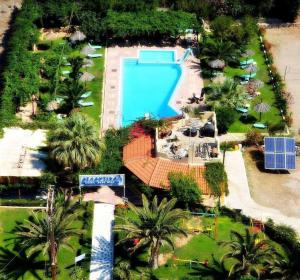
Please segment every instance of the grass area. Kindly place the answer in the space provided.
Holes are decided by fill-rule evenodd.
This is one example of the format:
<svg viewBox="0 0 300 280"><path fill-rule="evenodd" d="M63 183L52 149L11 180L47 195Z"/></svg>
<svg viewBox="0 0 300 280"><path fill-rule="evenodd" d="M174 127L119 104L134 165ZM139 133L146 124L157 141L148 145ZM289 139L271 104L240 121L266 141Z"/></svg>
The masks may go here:
<svg viewBox="0 0 300 280"><path fill-rule="evenodd" d="M82 107L80 111L84 113L94 120L98 128L100 128L101 119L100 121L102 105L102 92L103 78L105 55L105 48L100 48L102 49L97 49L95 53L103 55L99 58L93 58L94 65L90 67L86 67L82 68L82 72L87 72L93 74L95 77L95 79L89 82L85 82L84 85L87 91L92 91L92 95L84 100L87 102L94 102L94 105L89 107ZM55 39L57 40L45 41L41 41L40 44L50 45L49 49L44 51L47 55L57 51L61 45L65 43L68 44L66 40L62 39ZM87 44L80 44L74 48L66 47L63 55L67 58L73 56L79 56L81 49ZM66 70L70 70L70 66L62 66L61 71Z"/></svg>
<svg viewBox="0 0 300 280"><path fill-rule="evenodd" d="M270 126L280 123L281 119L280 112L276 105L275 94L272 87L269 83L270 79L268 73L268 69L265 60L264 55L260 47L259 36L254 36L246 48L254 51L254 55L248 58L252 58L256 61L258 69L255 79L258 79L264 82L264 86L258 90L262 94L250 100L249 99L250 107L248 113L249 117L254 117L257 121L253 122L259 122L259 113L255 112L253 108L258 102L262 101L270 105L270 110L267 112L262 114L262 118L261 122L267 124ZM229 132L246 132L253 128L252 127L253 123L246 124L240 121L241 113L236 112L235 117L235 121L229 128ZM239 68L233 68L227 65L224 70L225 76L232 78L246 73L245 71ZM210 84L206 79L205 84L206 85ZM261 132L265 132L265 130L260 130ZM245 61L245 58L240 59Z"/></svg>
<svg viewBox="0 0 300 280"><path fill-rule="evenodd" d="M59 252L58 259L59 269L58 267L59 272L58 279L61 280L70 279L70 273L74 267L74 257L80 254L85 253L89 254L91 251L92 220L93 210L93 203L88 203L83 217L79 217L74 224L74 228L82 229L86 230L81 238L72 238L70 241L71 246L73 247L73 252L67 249L62 247ZM14 241L12 238L15 236L11 232L15 226L19 223L21 223L28 218L33 213L32 210L24 209L0 208L0 247L3 247L7 249L13 249L14 245ZM81 264L85 272L87 277L89 273L89 258L88 258ZM28 280L32 280L37 279L28 274L24 275L24 279ZM39 274L42 279L49 279L44 275L44 271L39 271ZM43 260L46 258L40 254L39 260Z"/></svg>
<svg viewBox="0 0 300 280"><path fill-rule="evenodd" d="M200 261L211 260L211 255L214 254L217 259L223 255L226 251L226 248L220 247L217 243L218 241L214 239L212 235L210 236L207 234L200 234L193 237L188 243L188 244L180 248L175 249L174 253L177 259L188 260L194 260L196 259ZM162 266L155 271L155 276L159 279L184 279L185 276L188 280L188 276L195 271L189 268L189 264L182 262L176 262L176 265L174 267L174 262L171 258L166 265ZM246 227L244 224L235 222L228 217L219 217L217 234L219 242L225 240L230 240L230 231L233 230L243 233ZM203 218L203 224L213 224L214 220L213 218Z"/></svg>

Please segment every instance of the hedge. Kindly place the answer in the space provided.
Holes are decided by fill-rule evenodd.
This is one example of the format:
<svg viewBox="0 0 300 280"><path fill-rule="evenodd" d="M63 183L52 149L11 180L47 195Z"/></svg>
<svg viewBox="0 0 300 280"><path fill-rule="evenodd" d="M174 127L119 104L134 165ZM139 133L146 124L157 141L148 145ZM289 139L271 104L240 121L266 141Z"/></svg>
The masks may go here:
<svg viewBox="0 0 300 280"><path fill-rule="evenodd" d="M38 41L38 30L33 21L38 20L40 11L35 0L24 0L22 7L17 14L11 28L11 34L5 56L5 61L1 78L2 82L0 105L0 130L14 120L17 107L30 99L32 94L37 93L39 86L39 60L30 50L32 49L32 45Z"/></svg>
<svg viewBox="0 0 300 280"><path fill-rule="evenodd" d="M0 206L18 206L31 207L35 207L46 206L46 201L44 200L20 199L0 199Z"/></svg>

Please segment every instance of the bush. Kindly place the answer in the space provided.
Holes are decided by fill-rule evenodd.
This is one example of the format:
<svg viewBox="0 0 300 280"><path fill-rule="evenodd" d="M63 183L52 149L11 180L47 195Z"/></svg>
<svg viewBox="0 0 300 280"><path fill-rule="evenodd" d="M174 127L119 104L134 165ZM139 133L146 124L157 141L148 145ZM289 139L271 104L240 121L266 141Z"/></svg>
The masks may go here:
<svg viewBox="0 0 300 280"><path fill-rule="evenodd" d="M262 135L259 131L255 130L251 130L246 133L246 141L245 139L246 144L250 146L253 145L257 145L261 144L263 140L263 136Z"/></svg>
<svg viewBox="0 0 300 280"><path fill-rule="evenodd" d="M236 114L235 110L231 108L222 107L216 109L217 125L219 134L222 134L227 132L231 124L233 124L235 120L235 114Z"/></svg>
<svg viewBox="0 0 300 280"><path fill-rule="evenodd" d="M199 186L195 180L195 179L188 175L186 175L182 173L177 173L173 172L175 173L170 173L168 176L170 183L170 192L171 196L177 198L177 200L178 204L188 209L192 206L201 202L201 192L199 188Z"/></svg>
<svg viewBox="0 0 300 280"><path fill-rule="evenodd" d="M26 206L30 207L39 206L46 206L46 202L45 200L41 200L23 199L0 199L0 205L3 206Z"/></svg>
<svg viewBox="0 0 300 280"><path fill-rule="evenodd" d="M205 164L206 169L205 170L205 178L214 196L221 197L223 193L228 194L228 190L227 175L224 166L221 162L209 162Z"/></svg>

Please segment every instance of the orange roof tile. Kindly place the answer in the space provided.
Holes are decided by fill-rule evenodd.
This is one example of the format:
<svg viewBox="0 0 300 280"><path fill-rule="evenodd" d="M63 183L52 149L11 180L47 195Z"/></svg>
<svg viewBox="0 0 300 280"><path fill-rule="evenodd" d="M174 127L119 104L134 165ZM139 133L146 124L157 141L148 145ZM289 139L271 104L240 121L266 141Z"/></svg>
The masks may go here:
<svg viewBox="0 0 300 280"><path fill-rule="evenodd" d="M196 180L203 194L209 194L211 193L207 183L204 177L205 166L192 166L185 163L178 162L158 157L156 158L152 156L152 151L154 147L153 139L148 135L144 135L134 139L123 148L123 158L125 166L145 183L153 187L168 189L170 185L169 184L168 176L170 172L181 172L185 174L188 174Z"/></svg>

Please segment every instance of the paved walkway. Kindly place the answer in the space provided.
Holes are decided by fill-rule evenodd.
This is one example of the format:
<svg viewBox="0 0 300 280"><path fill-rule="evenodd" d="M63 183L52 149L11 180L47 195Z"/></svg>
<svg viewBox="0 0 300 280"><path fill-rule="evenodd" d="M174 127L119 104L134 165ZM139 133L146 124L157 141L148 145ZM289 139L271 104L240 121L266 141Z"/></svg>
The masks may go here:
<svg viewBox="0 0 300 280"><path fill-rule="evenodd" d="M94 208L93 228L92 235L92 250L90 270L90 280L112 280L113 260L113 246L114 248L113 240L112 229L114 221L114 205L110 204L100 203L95 203Z"/></svg>
<svg viewBox="0 0 300 280"><path fill-rule="evenodd" d="M249 189L243 157L241 151L235 151L233 152L226 152L225 164L225 168L228 176L229 194L225 199L225 205L230 208L238 209L242 209L243 214L259 220L265 221L270 217L275 223L288 225L292 227L300 234L300 219L282 214L279 210L262 206L256 203L251 197Z"/></svg>

